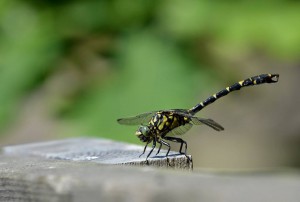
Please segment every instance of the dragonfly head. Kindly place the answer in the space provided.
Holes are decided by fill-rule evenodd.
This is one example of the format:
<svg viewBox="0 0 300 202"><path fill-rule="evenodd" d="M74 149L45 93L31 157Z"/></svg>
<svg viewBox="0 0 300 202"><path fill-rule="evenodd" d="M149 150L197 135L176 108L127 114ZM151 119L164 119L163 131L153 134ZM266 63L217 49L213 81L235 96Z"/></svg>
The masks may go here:
<svg viewBox="0 0 300 202"><path fill-rule="evenodd" d="M141 135L148 136L148 134L150 130L148 126L143 126L142 124L138 129L135 134L138 136Z"/></svg>
<svg viewBox="0 0 300 202"><path fill-rule="evenodd" d="M136 132L135 135L138 136L141 141L146 142L147 142L149 138L149 134L150 130L148 126L145 126L141 125Z"/></svg>

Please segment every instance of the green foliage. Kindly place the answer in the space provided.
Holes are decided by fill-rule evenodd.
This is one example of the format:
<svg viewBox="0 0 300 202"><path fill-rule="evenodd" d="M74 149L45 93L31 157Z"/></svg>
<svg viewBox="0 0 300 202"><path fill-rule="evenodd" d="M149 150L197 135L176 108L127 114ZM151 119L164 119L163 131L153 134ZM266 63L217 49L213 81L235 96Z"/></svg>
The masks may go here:
<svg viewBox="0 0 300 202"><path fill-rule="evenodd" d="M59 50L58 36L55 35L51 26L53 18L52 20L46 13L38 13L30 7L22 3L15 3L10 2L10 5L6 5L6 9L2 9L0 24L1 22L0 53L1 57L0 64L0 125L4 124L10 119L10 114L19 103L18 103L27 90L34 85L40 85L36 81L51 68L54 68L49 63L53 62L59 56L60 48ZM43 15L43 18L42 18L38 15Z"/></svg>
<svg viewBox="0 0 300 202"><path fill-rule="evenodd" d="M214 83L221 75L231 73L218 70L218 66L212 66L219 54L239 56L249 54L258 49L271 57L287 60L298 60L300 49L300 3L293 1L193 1L167 0L162 2L156 1L103 0L75 1L29 1L8 0L0 2L0 125L2 129L14 120L22 104L22 100L48 85L60 75L69 83L55 83L53 88L57 93L49 94L49 99L45 106L48 110L49 115L71 128L70 133L77 135L84 134L96 135L130 141L135 141L135 137L130 135L134 129L117 125L115 120L120 117L136 114L157 109L191 107L196 101L197 93L208 88L207 83Z"/></svg>

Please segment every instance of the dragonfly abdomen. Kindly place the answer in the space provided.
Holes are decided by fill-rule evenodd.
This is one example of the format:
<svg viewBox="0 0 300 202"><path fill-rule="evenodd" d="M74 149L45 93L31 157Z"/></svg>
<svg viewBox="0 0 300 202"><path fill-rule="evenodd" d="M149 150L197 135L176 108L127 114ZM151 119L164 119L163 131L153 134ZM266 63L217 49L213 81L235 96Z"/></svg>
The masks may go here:
<svg viewBox="0 0 300 202"><path fill-rule="evenodd" d="M218 99L234 91L239 90L244 87L249 86L257 85L265 83L274 83L278 82L279 75L277 74L262 74L260 75L251 77L236 83L228 87L209 97L204 101L198 104L189 110L187 111L193 115L194 114L195 114L201 110L208 105L212 103Z"/></svg>

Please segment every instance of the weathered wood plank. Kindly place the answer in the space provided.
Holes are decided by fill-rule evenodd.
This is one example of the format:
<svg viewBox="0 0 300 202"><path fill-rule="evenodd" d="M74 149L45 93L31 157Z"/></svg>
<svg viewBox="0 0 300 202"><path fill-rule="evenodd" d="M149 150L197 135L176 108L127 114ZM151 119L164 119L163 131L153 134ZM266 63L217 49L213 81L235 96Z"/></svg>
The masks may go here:
<svg viewBox="0 0 300 202"><path fill-rule="evenodd" d="M155 156L156 150L153 153L151 158L148 158L148 162L146 164L145 158L146 154L151 150L148 148L145 154L139 158L139 156L142 152L144 147L142 146L131 144L118 142L105 139L95 138L76 138L70 139L36 143L3 147L3 154L10 154L26 156L38 156L50 159L55 159L77 161L89 161L104 164L124 164L144 166L147 165L160 167L191 170L193 165L191 161L184 155L179 155L178 152L170 152L170 155L166 159L165 155L166 151L162 149L158 156Z"/></svg>
<svg viewBox="0 0 300 202"><path fill-rule="evenodd" d="M230 174L222 173L222 174L202 172L180 172L176 170L157 169L149 167L134 167L105 165L88 161L79 162L62 160L48 159L41 157L5 155L0 155L0 201L42 201L57 202L122 201L130 201L134 202L141 201L149 202L166 201L178 202L181 201L201 201L218 202L222 201L241 202L252 202L250 201L263 202L267 201L278 202L286 201L293 202L298 202L300 197L300 175L296 172L289 173L281 172L264 173Z"/></svg>

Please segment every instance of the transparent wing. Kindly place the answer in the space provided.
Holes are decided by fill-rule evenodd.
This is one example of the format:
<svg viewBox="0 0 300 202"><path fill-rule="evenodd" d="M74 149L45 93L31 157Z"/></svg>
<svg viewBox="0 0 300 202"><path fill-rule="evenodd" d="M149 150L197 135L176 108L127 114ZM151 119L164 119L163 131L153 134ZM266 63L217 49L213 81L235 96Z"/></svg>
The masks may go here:
<svg viewBox="0 0 300 202"><path fill-rule="evenodd" d="M217 131L221 131L225 129L219 124L213 120L212 119L208 119L196 117L191 117L191 122L196 125L204 124L212 128Z"/></svg>
<svg viewBox="0 0 300 202"><path fill-rule="evenodd" d="M187 131L191 129L193 125L191 123L187 123L187 124L177 127L167 133L165 136L177 136L185 134Z"/></svg>
<svg viewBox="0 0 300 202"><path fill-rule="evenodd" d="M147 112L133 117L123 118L117 119L117 121L119 124L128 125L135 125L144 124L148 122L149 122L152 117L157 112L155 111L153 112Z"/></svg>
<svg viewBox="0 0 300 202"><path fill-rule="evenodd" d="M161 112L172 112L173 114L177 114L183 116L191 116L188 111L189 110L183 109L172 109L170 110L164 110Z"/></svg>

